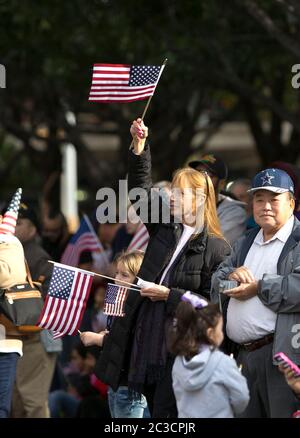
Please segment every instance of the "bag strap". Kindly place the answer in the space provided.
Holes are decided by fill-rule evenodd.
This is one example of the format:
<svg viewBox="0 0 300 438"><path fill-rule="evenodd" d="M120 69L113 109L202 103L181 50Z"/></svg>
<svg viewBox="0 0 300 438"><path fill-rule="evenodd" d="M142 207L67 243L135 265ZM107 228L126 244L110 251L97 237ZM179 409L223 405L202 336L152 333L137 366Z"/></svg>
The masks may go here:
<svg viewBox="0 0 300 438"><path fill-rule="evenodd" d="M24 258L25 265L27 277L28 282L33 289L34 289L34 286L32 278L28 264L26 258Z"/></svg>

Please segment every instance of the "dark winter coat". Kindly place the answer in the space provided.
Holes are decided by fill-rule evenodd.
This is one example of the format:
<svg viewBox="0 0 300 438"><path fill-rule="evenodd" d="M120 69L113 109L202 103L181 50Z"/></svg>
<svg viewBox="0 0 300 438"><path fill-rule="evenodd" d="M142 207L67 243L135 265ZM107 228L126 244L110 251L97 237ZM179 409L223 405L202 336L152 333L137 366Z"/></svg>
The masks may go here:
<svg viewBox="0 0 300 438"><path fill-rule="evenodd" d="M205 229L202 233L188 242L172 268L168 281L168 286L170 290L169 296L166 302L166 316L172 316L183 294L188 290L202 295L208 298L211 284L211 275L215 271L226 255L230 254L230 246L225 240L208 235ZM116 318L109 334L105 339L103 350L97 365L96 373L99 378L116 390L121 380L126 381L126 370L130 356L131 346L134 335L136 317L142 301L149 298L143 298L136 292L130 290L125 307L125 317ZM144 280L158 283L162 273L168 264L175 250L183 230L183 225L171 221L169 223L145 224L150 234L150 238L141 268L138 276ZM151 175L151 162L150 149L148 145L140 156L129 151L129 171L128 180L129 190L136 187L143 187L149 192L152 186Z"/></svg>

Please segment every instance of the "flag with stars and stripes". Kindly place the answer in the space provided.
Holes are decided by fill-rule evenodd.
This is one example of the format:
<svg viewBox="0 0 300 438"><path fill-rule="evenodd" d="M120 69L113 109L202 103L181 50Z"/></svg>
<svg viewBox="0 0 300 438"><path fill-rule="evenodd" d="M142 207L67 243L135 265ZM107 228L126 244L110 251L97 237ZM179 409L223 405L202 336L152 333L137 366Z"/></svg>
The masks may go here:
<svg viewBox="0 0 300 438"><path fill-rule="evenodd" d="M100 102L130 102L144 99L153 95L161 73L164 66L148 66L117 64L94 64L93 69L92 83L89 97L89 101Z"/></svg>
<svg viewBox="0 0 300 438"><path fill-rule="evenodd" d="M77 231L71 238L61 257L60 262L67 265L77 267L79 263L81 254L86 251L90 252L94 259L94 254L103 253L105 258L104 249L89 220L87 216L84 214L81 220L80 225ZM104 260L107 261L107 265L109 260Z"/></svg>
<svg viewBox="0 0 300 438"><path fill-rule="evenodd" d="M67 334L72 335L76 334L81 322L86 306L93 279L93 273L64 265L59 263L55 263L45 303L37 324L39 327L52 330L54 339Z"/></svg>
<svg viewBox="0 0 300 438"><path fill-rule="evenodd" d="M145 252L148 245L149 238L149 234L145 225L141 222L138 227L127 249L128 253L134 250L138 250L143 251Z"/></svg>
<svg viewBox="0 0 300 438"><path fill-rule="evenodd" d="M105 296L103 313L107 315L116 316L125 316L124 309L125 302L127 295L128 288L126 287L115 285L117 284L108 283Z"/></svg>
<svg viewBox="0 0 300 438"><path fill-rule="evenodd" d="M11 201L3 217L2 221L0 225L0 233L3 234L15 234L15 229L18 216L18 214L20 203L22 193L22 189L18 188Z"/></svg>

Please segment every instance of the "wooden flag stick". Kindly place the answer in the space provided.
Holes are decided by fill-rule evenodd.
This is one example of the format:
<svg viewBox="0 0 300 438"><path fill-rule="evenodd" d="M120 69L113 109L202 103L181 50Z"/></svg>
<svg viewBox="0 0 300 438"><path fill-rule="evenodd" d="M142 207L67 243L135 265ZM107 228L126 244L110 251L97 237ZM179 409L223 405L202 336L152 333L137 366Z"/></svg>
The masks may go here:
<svg viewBox="0 0 300 438"><path fill-rule="evenodd" d="M142 115L141 118L143 120L150 104L152 98L156 89L162 73L167 63L167 58L166 58L163 63L160 70L156 84L154 90L152 94L148 99L144 110Z"/></svg>
<svg viewBox="0 0 300 438"><path fill-rule="evenodd" d="M101 274L90 271L85 270L78 268L76 268L66 265L56 262L49 260L47 261L50 263L55 264L59 266L66 267L64 268L71 269L69 268L80 270L80 271L95 275L96 276L102 277L110 280L115 281L115 278ZM122 280L118 280L118 282L123 283L128 286L134 287L136 289L141 287L136 284L133 284Z"/></svg>
<svg viewBox="0 0 300 438"><path fill-rule="evenodd" d="M143 121L149 106L152 98L157 87L159 80L164 69L167 63L167 58L166 58L163 63L161 67L155 87L152 94L148 99L142 115L141 118ZM132 149L133 145L133 141L132 139L129 149Z"/></svg>

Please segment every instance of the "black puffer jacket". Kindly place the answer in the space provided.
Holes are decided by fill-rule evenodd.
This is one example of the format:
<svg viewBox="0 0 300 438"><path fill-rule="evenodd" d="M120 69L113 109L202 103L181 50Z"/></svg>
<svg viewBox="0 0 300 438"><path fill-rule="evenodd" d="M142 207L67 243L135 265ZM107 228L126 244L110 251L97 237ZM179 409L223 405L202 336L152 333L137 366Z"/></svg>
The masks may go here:
<svg viewBox="0 0 300 438"><path fill-rule="evenodd" d="M171 290L166 303L166 316L173 315L183 293L188 290L202 295L208 298L211 284L211 275L226 256L230 254L230 247L225 240L208 235L205 230L187 243L178 261L173 269L168 282L168 286ZM136 292L130 291L126 301L125 312L125 317L115 319L109 334L105 339L103 350L97 364L96 373L99 378L116 390L122 378L122 383L126 382L126 369L128 364L134 332L136 318L140 305L144 299ZM156 282L160 279L162 273L169 262L180 238L183 228L181 224L172 223L146 224L150 235L150 238L143 262L138 276L145 280ZM147 145L145 151L138 156L129 151L129 175L128 179L129 189L136 187L142 187L149 191L152 186L151 175L151 162L150 149Z"/></svg>

